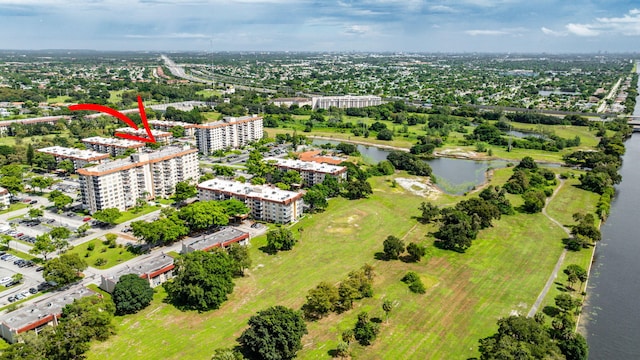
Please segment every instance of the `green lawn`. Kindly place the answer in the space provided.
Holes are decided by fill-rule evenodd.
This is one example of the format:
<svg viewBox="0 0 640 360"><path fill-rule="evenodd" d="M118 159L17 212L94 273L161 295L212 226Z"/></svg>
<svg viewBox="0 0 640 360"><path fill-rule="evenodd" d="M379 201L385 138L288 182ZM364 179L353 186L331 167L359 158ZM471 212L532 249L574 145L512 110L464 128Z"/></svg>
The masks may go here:
<svg viewBox="0 0 640 360"><path fill-rule="evenodd" d="M122 212L120 217L116 220L115 224L119 224L136 218L147 214L160 209L161 207L156 205L154 206L150 205L146 205L138 210L130 210Z"/></svg>
<svg viewBox="0 0 640 360"><path fill-rule="evenodd" d="M2 210L0 210L0 214L8 213L14 211L25 208L29 206L30 205L22 202L17 202L19 203L14 203L9 206L9 207Z"/></svg>
<svg viewBox="0 0 640 360"><path fill-rule="evenodd" d="M51 97L47 99L47 103L51 104L54 103L66 103L72 100L71 99L71 98L65 95L62 96L52 97Z"/></svg>
<svg viewBox="0 0 640 360"><path fill-rule="evenodd" d="M308 215L292 229L303 228L301 241L293 250L272 256L262 253L258 248L265 244L265 237L252 239L251 254L254 264L246 277L237 280L235 291L221 309L200 314L195 312L181 312L161 301L166 295L159 289L150 307L135 315L117 318L118 335L103 343L95 343L89 354L90 360L128 357L144 359L208 359L215 348L232 346L245 327L249 317L264 308L278 304L298 308L303 304L307 291L321 281L338 282L349 272L367 263L373 264L377 274L374 284L374 297L357 302L353 310L308 324L309 333L303 340L304 348L298 355L304 359L329 358L328 351L335 348L341 331L352 327L360 310L370 311L371 316L382 316L381 303L384 298L392 299L396 305L375 343L367 348L353 347L354 358L373 359L464 359L477 355L478 339L494 333L496 320L513 312L526 313L542 288L562 249L563 231L541 214L531 215L520 214L504 217L491 228L482 231L472 247L463 254L436 249L425 235L434 225L420 225L410 217L418 215L417 207L424 199L407 193L399 187L392 188L385 178L373 178L374 194L367 200L332 199L326 213ZM430 246L431 258L418 264L408 264L398 261L385 262L374 259L374 254L382 250L382 242L387 235L394 235ZM425 295L412 294L399 280L409 270L417 271L423 278L428 288ZM493 181L507 178L511 169L497 170ZM434 202L441 204L452 202L452 196L442 196Z"/></svg>
<svg viewBox="0 0 640 360"><path fill-rule="evenodd" d="M215 96L220 96L222 93L220 91L211 89L205 89L196 92L197 95L201 95L205 97L205 98L209 98Z"/></svg>
<svg viewBox="0 0 640 360"><path fill-rule="evenodd" d="M107 269L137 256L126 249L127 248L121 247L109 248L108 246L103 244L104 238L97 238L79 245L68 251L69 254L77 253L80 257L86 261L89 266L101 269ZM106 263L102 265L96 265L96 260L100 258L105 259ZM94 250L87 250L90 245L94 246Z"/></svg>

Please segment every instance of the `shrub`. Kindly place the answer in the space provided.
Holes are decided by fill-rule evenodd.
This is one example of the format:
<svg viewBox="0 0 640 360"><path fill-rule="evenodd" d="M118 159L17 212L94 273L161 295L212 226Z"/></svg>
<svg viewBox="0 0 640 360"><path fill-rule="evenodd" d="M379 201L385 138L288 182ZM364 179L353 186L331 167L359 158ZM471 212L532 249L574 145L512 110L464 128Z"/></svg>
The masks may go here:
<svg viewBox="0 0 640 360"><path fill-rule="evenodd" d="M95 244L94 243L90 243L87 247L88 252L89 251L93 251L95 247Z"/></svg>
<svg viewBox="0 0 640 360"><path fill-rule="evenodd" d="M107 260L103 258L99 258L94 262L95 266L102 266L106 264L107 262Z"/></svg>

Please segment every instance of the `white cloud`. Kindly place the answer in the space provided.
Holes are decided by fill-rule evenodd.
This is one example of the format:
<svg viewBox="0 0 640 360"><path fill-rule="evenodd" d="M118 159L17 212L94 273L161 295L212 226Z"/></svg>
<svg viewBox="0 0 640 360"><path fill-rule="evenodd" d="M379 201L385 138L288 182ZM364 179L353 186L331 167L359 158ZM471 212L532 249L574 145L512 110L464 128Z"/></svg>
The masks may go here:
<svg viewBox="0 0 640 360"><path fill-rule="evenodd" d="M363 35L371 32L371 27L367 25L361 25L353 24L355 25L350 25L345 27L345 33L349 34L358 35Z"/></svg>
<svg viewBox="0 0 640 360"><path fill-rule="evenodd" d="M570 23L566 25L567 30L571 33L578 36L592 37L600 34L600 32L596 30L593 30L590 25L584 24L576 24Z"/></svg>
<svg viewBox="0 0 640 360"><path fill-rule="evenodd" d="M472 36L492 36L505 35L509 34L509 32L501 30L468 30L464 32Z"/></svg>
<svg viewBox="0 0 640 360"><path fill-rule="evenodd" d="M430 12L445 13L455 13L456 11L455 9L449 6L443 5L433 5L428 8Z"/></svg>
<svg viewBox="0 0 640 360"><path fill-rule="evenodd" d="M541 30L544 34L554 36L566 36L567 34L568 33L564 32L555 31L545 27L542 27Z"/></svg>
<svg viewBox="0 0 640 360"><path fill-rule="evenodd" d="M197 39L210 38L210 36L204 34L196 33L173 33L169 34L150 35L136 34L129 34L124 36L127 38L133 38L146 39L144 38L153 39L193 39Z"/></svg>

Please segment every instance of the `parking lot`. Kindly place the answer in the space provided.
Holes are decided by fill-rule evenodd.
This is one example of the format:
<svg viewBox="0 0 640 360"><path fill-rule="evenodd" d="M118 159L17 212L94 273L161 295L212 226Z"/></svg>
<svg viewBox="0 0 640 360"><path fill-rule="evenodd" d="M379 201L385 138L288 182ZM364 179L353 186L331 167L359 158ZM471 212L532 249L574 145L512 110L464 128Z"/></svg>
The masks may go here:
<svg viewBox="0 0 640 360"><path fill-rule="evenodd" d="M4 286L8 288L0 293L0 306L4 306L18 300L21 300L38 292L38 285L44 282L42 275L42 269L39 265L13 255L7 254L3 251L0 251L0 285ZM12 279L16 273L22 274L22 281L16 282Z"/></svg>

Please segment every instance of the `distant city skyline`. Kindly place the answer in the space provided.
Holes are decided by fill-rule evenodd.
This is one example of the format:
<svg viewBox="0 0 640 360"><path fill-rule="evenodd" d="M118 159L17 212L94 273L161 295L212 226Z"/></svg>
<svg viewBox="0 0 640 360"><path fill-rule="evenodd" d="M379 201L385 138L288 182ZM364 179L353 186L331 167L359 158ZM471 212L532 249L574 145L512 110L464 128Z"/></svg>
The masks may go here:
<svg viewBox="0 0 640 360"><path fill-rule="evenodd" d="M0 31L3 35L0 49L67 49L169 51L263 51L482 52L549 53L640 52L640 4L629 1L491 0L346 0L330 1L308 0L57 0L0 0Z"/></svg>

